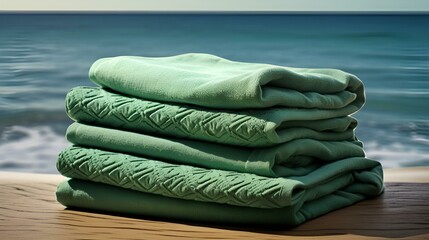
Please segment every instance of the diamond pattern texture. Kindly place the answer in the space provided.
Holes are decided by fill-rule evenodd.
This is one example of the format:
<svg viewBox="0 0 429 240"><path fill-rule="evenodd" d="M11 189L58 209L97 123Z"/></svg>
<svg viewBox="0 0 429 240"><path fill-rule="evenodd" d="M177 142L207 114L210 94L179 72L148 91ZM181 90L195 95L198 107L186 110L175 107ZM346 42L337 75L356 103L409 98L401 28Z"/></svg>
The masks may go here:
<svg viewBox="0 0 429 240"><path fill-rule="evenodd" d="M104 183L124 188L176 198L208 202L225 203L231 205L264 208L278 208L290 206L296 203L320 197L347 186L354 188L368 184L363 188L366 195L380 194L379 187L371 194L373 182L378 182L379 177L368 176L379 173L372 173L371 169L380 165L376 162L360 158L353 162L339 161L342 165L326 166L322 174L292 178L270 178L251 174L211 169L207 169L185 165L178 165L125 154L116 153L95 149L84 148L73 146L65 149L60 155L56 166L60 173L67 177ZM362 172L363 178L356 172ZM308 188L308 194L303 190ZM355 187L353 181L357 181ZM335 181L330 181L334 177Z"/></svg>
<svg viewBox="0 0 429 240"><path fill-rule="evenodd" d="M238 112L213 110L194 106L162 103L127 97L98 88L84 87L78 87L69 92L66 99L66 110L69 116L76 121L94 125L139 132L164 135L179 138L188 138L231 145L255 147L270 146L286 141L284 136L280 137L277 128L284 124L281 120L271 121L273 109L271 113L248 110ZM353 133L348 121L340 124L334 124L325 131L310 130L299 126L294 126L295 134L302 138L306 137L321 140L347 140L352 139ZM335 114L342 116L343 111L323 117L335 117ZM293 140L293 134L289 134L287 141ZM304 118L302 122L309 125ZM302 135L303 131L308 135Z"/></svg>

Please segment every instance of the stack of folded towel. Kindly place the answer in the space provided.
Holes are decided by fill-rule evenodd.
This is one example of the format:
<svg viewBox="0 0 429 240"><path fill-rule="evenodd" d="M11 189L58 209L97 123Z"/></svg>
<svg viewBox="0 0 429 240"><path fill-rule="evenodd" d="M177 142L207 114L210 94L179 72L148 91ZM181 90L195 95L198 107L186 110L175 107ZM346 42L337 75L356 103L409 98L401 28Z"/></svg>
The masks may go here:
<svg viewBox="0 0 429 240"><path fill-rule="evenodd" d="M78 87L71 90L66 97L67 114L75 121L67 130L67 139L74 145L61 152L57 164L58 172L71 179L59 184L57 191L57 200L65 206L156 217L217 223L268 224L297 225L307 220L382 193L383 189L382 169L380 163L366 158L362 146L353 133L358 121L350 116L361 108L365 100L363 84L357 77L339 70L294 68L263 64L235 62L207 54L186 54L160 58L138 57L117 57L101 59L95 62L90 70L90 79L101 87Z"/></svg>

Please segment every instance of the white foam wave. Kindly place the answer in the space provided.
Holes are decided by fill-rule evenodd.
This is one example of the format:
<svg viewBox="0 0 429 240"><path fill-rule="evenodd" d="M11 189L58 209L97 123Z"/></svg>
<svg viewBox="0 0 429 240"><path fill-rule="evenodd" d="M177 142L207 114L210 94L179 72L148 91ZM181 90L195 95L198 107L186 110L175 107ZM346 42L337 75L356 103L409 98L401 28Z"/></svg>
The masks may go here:
<svg viewBox="0 0 429 240"><path fill-rule="evenodd" d="M0 138L7 141L0 145L0 170L27 172L52 173L57 173L55 163L59 152L64 148L69 145L64 136L56 133L48 126L29 127L19 126L13 126L6 129ZM16 139L7 140L7 138L12 135L18 135L22 136Z"/></svg>
<svg viewBox="0 0 429 240"><path fill-rule="evenodd" d="M411 136L411 140L414 142L426 145L429 145L429 139L426 137L422 135L420 135L416 133L412 133Z"/></svg>
<svg viewBox="0 0 429 240"><path fill-rule="evenodd" d="M368 158L376 160L382 163L383 167L390 168L408 166L421 164L425 162L429 162L429 155L428 153L417 148L411 148L399 143L385 144L380 144L376 142L367 142L365 145L365 151Z"/></svg>

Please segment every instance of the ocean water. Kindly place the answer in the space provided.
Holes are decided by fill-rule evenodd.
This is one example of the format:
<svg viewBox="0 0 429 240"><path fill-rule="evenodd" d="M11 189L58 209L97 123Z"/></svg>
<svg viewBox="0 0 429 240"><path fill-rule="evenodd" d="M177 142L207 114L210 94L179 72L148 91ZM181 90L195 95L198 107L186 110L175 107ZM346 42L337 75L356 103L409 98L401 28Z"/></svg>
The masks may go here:
<svg viewBox="0 0 429 240"><path fill-rule="evenodd" d="M360 77L366 86L367 102L363 109L355 115L359 121L357 135L364 143L368 157L381 161L384 167L415 166L429 165L429 30L429 15L269 15L145 14L0 14L0 171L46 172L55 173L55 163L58 152L68 144L64 137L66 127L71 123L64 111L64 97L68 90L74 86L93 85L86 77L90 66L97 58L120 55L165 56L191 52L206 52L239 61L262 62L297 67L338 68L352 73Z"/></svg>

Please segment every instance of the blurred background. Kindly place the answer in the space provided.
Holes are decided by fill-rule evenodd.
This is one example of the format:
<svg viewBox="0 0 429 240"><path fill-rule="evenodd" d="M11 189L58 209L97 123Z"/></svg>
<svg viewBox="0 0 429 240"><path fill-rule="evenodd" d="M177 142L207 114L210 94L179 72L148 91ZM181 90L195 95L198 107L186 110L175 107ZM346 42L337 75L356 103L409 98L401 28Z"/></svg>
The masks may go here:
<svg viewBox="0 0 429 240"><path fill-rule="evenodd" d="M361 78L366 87L367 102L363 109L355 115L359 121L357 135L364 143L368 157L382 162L384 167L416 166L429 165L429 15L424 12L369 12L363 13L307 12L267 13L259 12L245 13L176 13L54 13L3 11L0 16L0 171L14 171L56 173L55 162L59 151L68 145L64 137L66 128L71 122L65 114L64 99L68 90L76 86L94 86L88 79L88 69L97 58L120 55L167 56L190 52L201 52L213 54L236 61L261 62L296 67L323 68L337 68L354 74Z"/></svg>

